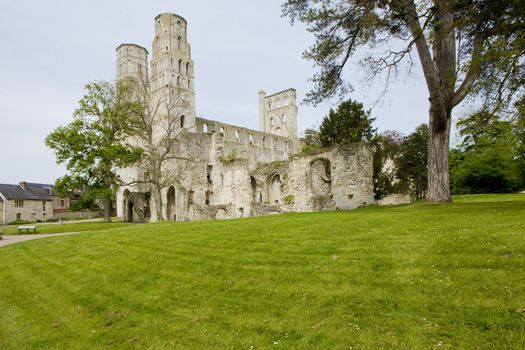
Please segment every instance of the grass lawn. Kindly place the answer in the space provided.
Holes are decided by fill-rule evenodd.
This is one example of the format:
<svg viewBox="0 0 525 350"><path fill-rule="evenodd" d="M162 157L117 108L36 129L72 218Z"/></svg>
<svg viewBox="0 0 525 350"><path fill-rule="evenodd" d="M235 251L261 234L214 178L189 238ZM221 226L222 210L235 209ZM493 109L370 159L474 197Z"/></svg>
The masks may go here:
<svg viewBox="0 0 525 350"><path fill-rule="evenodd" d="M525 349L525 196L460 196L453 204L371 207L350 211L286 215L225 221L131 225L75 235L55 237L11 245L0 249L0 349L392 349Z"/></svg>
<svg viewBox="0 0 525 350"><path fill-rule="evenodd" d="M130 224L122 222L112 222L108 223L104 222L70 222L64 221L64 224L62 225L58 223L46 223L26 224L29 225L33 225L37 226L37 234L63 233L64 232L75 232L94 231L125 226L129 226ZM26 226L25 225L10 225L4 226L3 230L5 235L19 235L17 226ZM26 234L25 229L22 234ZM29 234L34 234L31 230Z"/></svg>

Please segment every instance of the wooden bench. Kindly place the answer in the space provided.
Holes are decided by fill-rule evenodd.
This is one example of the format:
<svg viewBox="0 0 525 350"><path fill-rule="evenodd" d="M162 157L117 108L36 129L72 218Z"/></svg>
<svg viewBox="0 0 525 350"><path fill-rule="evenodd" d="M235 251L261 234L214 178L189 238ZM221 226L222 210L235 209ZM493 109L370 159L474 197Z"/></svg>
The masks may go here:
<svg viewBox="0 0 525 350"><path fill-rule="evenodd" d="M27 225L23 226L18 226L18 232L19 234L22 233L23 230L26 230L26 234L30 233L29 232L29 230L33 230L33 233L36 233L36 226L34 225Z"/></svg>

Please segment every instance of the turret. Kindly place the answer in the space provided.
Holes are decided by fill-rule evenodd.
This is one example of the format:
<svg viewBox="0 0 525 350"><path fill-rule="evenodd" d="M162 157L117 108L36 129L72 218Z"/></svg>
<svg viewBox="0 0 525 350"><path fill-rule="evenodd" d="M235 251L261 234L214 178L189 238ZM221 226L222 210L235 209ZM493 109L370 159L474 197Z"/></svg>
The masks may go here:
<svg viewBox="0 0 525 350"><path fill-rule="evenodd" d="M264 132L270 133L290 138L297 138L297 115L298 109L296 103L296 89L288 89L268 96L263 91L259 92L259 110L260 130Z"/></svg>
<svg viewBox="0 0 525 350"><path fill-rule="evenodd" d="M135 44L121 44L116 48L117 56L117 80L128 78L141 79L139 80L147 81L148 77L148 51L144 48Z"/></svg>
<svg viewBox="0 0 525 350"><path fill-rule="evenodd" d="M187 40L187 21L182 17L175 14L164 13L155 17L155 37L153 41L153 57L151 63L151 85L152 91L161 95L167 95L165 89L170 89L177 92L187 105L182 113L183 116L181 124L186 130L195 131L195 119L196 115L195 108L194 75L194 63L191 58L191 48Z"/></svg>

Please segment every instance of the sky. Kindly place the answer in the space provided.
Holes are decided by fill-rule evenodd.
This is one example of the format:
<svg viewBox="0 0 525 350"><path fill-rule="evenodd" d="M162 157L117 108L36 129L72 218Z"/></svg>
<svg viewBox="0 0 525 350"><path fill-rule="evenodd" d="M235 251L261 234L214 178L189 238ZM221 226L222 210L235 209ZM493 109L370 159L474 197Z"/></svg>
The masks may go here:
<svg viewBox="0 0 525 350"><path fill-rule="evenodd" d="M84 85L91 81L116 79L116 47L122 43L134 43L146 47L150 52L154 33L154 16L166 12L179 14L188 21L188 39L192 48L192 57L195 63L196 115L236 125L258 129L258 92L262 87L268 94L295 87L300 101L312 87L310 80L315 71L312 63L302 58L303 51L313 44L314 38L301 23L291 25L289 19L281 17L281 5L284 0L180 0L176 1L158 0L141 1L135 0L52 0L48 1L0 0L0 35L2 46L0 59L0 183L18 183L22 181L52 183L66 172L65 166L56 164L54 153L44 145L44 138L57 127L68 124L83 92ZM384 86L384 79L370 80L358 64L353 63L345 70L345 78L352 83L354 90L348 97L363 102L366 109L370 109L379 131L395 129L407 135L420 124L428 120L428 93L418 65L414 66L414 75L402 73L389 86L388 94L378 101ZM299 132L320 122L330 109L337 107L337 100L325 102L317 106L299 104L298 123Z"/></svg>

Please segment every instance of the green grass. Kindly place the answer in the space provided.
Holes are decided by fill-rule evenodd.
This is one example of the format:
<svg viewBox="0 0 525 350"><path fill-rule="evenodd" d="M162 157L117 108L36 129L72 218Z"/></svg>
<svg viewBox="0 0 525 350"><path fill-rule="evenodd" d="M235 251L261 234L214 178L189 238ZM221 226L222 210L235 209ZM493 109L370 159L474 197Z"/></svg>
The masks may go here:
<svg viewBox="0 0 525 350"><path fill-rule="evenodd" d="M0 249L0 349L252 349L460 349L525 349L525 276L525 196L517 196L461 197L451 204L372 207L349 211L286 215L227 221L134 225L75 235L55 237L11 245Z"/></svg>
<svg viewBox="0 0 525 350"><path fill-rule="evenodd" d="M122 222L112 222L108 223L104 222L69 222L65 221L63 225L56 223L51 223L29 224L27 225L33 225L37 226L37 234L63 233L64 232L74 232L95 231L125 226L129 226L130 224ZM3 227L4 233L6 235L18 235L18 226L26 226L24 225L9 225ZM22 234L26 234L24 229Z"/></svg>

